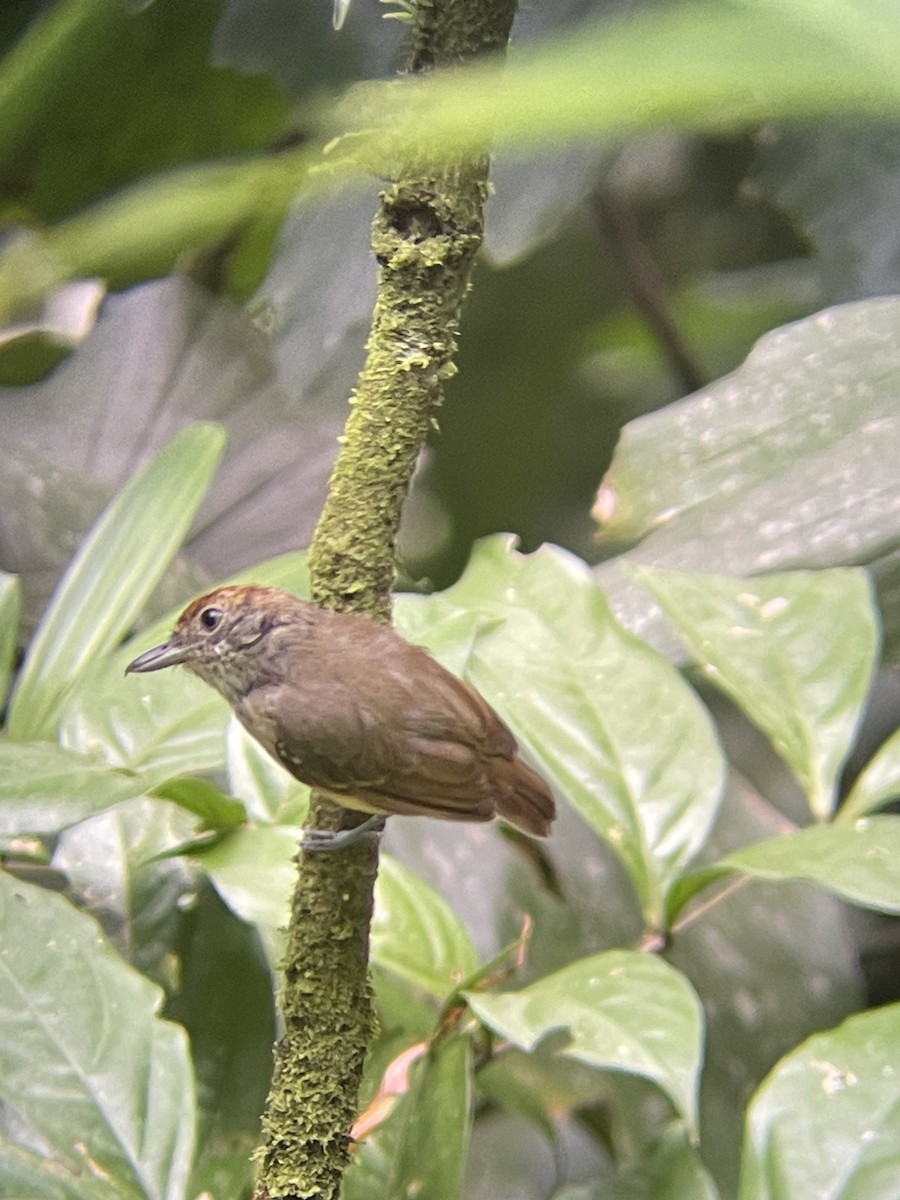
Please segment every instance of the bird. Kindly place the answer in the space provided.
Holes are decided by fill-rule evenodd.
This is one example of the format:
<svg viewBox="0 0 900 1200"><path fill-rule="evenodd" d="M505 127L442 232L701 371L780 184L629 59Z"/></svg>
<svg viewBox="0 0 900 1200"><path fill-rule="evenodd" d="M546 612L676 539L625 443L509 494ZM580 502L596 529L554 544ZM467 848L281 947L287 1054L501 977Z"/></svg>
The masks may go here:
<svg viewBox="0 0 900 1200"><path fill-rule="evenodd" d="M383 818L392 814L420 815L452 821L486 822L497 816L532 837L547 837L556 812L553 795L546 781L522 759L513 732L477 691L445 669L423 648L407 641L390 626L361 615L331 611L276 588L250 584L222 586L196 599L182 612L169 639L130 661L125 673L145 673L181 664L226 698L244 728L293 776L347 808L372 814L353 830L307 830L302 846L309 850L338 848L383 825Z"/></svg>

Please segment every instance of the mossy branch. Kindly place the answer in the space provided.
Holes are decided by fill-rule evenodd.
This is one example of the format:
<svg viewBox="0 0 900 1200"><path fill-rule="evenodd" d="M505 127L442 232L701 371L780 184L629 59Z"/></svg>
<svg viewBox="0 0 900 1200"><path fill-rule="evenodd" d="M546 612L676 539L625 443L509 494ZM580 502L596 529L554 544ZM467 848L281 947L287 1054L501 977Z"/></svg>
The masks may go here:
<svg viewBox="0 0 900 1200"><path fill-rule="evenodd" d="M382 194L373 232L373 249L380 267L377 299L367 351L326 502L314 539L310 558L314 598L328 606L389 620L395 545L401 510L419 453L438 415L445 380L452 374L460 312L482 235L489 160L443 163L424 156ZM379 854L373 838L345 850L301 857L287 938L282 1006L285 1033L277 1048L272 1087L263 1121L258 1198L333 1199L339 1191L373 1017L368 974L369 923ZM473 55L506 47L516 0L415 0L407 64L416 71L463 62ZM348 814L318 795L312 803L310 826L334 829Z"/></svg>

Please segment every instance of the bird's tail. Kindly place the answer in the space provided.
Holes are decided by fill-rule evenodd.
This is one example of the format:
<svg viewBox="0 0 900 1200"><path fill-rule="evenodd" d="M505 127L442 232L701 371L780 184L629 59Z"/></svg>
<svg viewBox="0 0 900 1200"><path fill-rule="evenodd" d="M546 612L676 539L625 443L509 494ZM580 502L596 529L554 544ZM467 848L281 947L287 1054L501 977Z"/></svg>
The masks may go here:
<svg viewBox="0 0 900 1200"><path fill-rule="evenodd" d="M556 814L555 802L549 787L541 777L518 756L506 763L502 778L502 791L496 803L496 811L498 815L527 834L537 837L547 837Z"/></svg>

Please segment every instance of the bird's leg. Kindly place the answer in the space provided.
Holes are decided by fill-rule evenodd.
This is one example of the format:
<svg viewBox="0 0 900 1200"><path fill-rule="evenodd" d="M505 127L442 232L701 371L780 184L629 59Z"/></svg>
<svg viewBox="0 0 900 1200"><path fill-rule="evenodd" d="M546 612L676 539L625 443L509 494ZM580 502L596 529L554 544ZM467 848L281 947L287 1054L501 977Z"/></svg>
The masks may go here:
<svg viewBox="0 0 900 1200"><path fill-rule="evenodd" d="M370 833L379 834L384 826L385 817L380 814L374 814L359 825L352 828L340 830L313 829L304 831L299 848L306 853L341 849L351 845Z"/></svg>

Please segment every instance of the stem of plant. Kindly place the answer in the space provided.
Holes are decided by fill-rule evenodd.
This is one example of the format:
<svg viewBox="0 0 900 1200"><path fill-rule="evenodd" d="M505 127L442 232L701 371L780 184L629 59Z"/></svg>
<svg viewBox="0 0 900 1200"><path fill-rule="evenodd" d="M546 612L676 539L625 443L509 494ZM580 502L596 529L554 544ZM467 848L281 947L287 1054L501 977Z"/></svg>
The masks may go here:
<svg viewBox="0 0 900 1200"><path fill-rule="evenodd" d="M323 605L388 621L400 513L420 451L437 418L445 380L452 375L459 317L482 234L489 159L446 162L425 150L382 195L373 230L373 249L381 271L365 365L359 378L338 459L310 552L313 597ZM285 1032L276 1049L273 1080L263 1120L257 1200L334 1200L349 1158L349 1132L356 1115L358 1089L374 1019L368 973L369 926L378 860L377 839L365 838L353 846L330 853L301 855L287 936L281 1001ZM407 66L414 71L453 66L483 52L501 52L507 43L516 0L423 0L412 4ZM357 819L324 797L314 795L307 828L329 829Z"/></svg>

